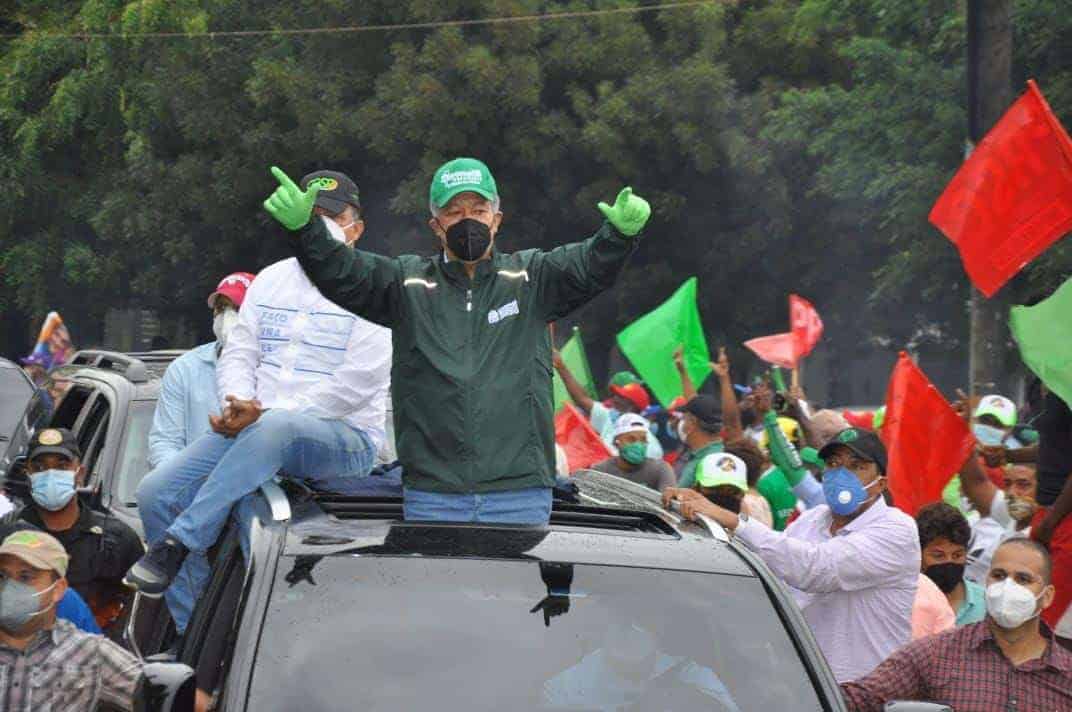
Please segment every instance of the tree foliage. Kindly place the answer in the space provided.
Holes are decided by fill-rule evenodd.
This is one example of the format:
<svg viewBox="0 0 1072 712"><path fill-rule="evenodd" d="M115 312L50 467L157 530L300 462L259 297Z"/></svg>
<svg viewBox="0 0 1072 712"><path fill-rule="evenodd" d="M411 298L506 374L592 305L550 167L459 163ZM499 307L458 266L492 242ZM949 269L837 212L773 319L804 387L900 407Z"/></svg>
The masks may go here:
<svg viewBox="0 0 1072 712"><path fill-rule="evenodd" d="M655 206L652 226L620 287L579 312L594 360L601 364L618 329L661 301L689 275L700 275L701 309L714 341L731 343L785 328L785 294L791 290L810 296L845 342L873 337L901 344L936 324L954 340L964 334L967 285L954 249L925 220L929 208L964 156L964 8L935 0L767 0L569 19L387 31L241 36L119 38L120 33L191 32L423 23L642 5L632 0L330 0L266 3L247 0L23 0L0 20L0 78L0 307L16 330L0 348L11 353L25 348L31 326L48 308L62 311L84 344L100 338L105 310L139 304L194 323L208 336L203 297L226 271L257 269L287 254L285 239L259 208L272 186L268 165L280 165L294 176L325 166L350 173L361 186L369 232L362 246L389 254L435 249L427 221L426 183L437 164L456 155L478 155L492 167L504 195L503 248L549 247L585 236L599 224L594 205L629 183ZM1035 76L1060 117L1072 124L1072 17L1058 0L1016 2L1016 83ZM1067 243L1048 253L1009 288L1017 299L1058 283L1072 263ZM53 37L63 33L101 33L101 40Z"/></svg>

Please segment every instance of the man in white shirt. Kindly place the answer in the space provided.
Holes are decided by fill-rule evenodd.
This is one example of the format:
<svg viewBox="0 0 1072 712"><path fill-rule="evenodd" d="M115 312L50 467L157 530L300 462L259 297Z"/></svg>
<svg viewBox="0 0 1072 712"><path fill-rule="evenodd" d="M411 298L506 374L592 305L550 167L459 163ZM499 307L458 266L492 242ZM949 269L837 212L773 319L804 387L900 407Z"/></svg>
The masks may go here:
<svg viewBox="0 0 1072 712"><path fill-rule="evenodd" d="M204 553L217 541L234 504L280 473L302 481L315 490L347 494L359 491L385 438L384 426L392 355L390 331L353 315L325 298L306 277L296 258L274 263L259 273L249 289L234 328L217 362L217 383L222 415L210 417L213 432L200 437L155 472L168 485L156 489L156 497L139 505L153 509L152 516L172 518L171 524L128 573L126 581L146 595L157 597L169 589L168 602L179 633L183 631L209 572ZM356 185L344 174L322 171L304 177L302 185L320 184L316 206L335 238L352 245L363 232Z"/></svg>

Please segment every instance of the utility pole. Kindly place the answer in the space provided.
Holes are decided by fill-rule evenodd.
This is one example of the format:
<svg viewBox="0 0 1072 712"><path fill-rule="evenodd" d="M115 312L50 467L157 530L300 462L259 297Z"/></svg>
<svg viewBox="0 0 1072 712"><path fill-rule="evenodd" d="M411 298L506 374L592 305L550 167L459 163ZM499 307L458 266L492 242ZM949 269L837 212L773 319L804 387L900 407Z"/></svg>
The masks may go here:
<svg viewBox="0 0 1072 712"><path fill-rule="evenodd" d="M1012 59L1012 33L1010 13L1011 0L967 0L967 59L969 152L996 123L1012 103L1011 69ZM970 286L970 386L972 395L1004 391L1004 370L1009 336L1006 321L1008 306L999 294L989 299Z"/></svg>

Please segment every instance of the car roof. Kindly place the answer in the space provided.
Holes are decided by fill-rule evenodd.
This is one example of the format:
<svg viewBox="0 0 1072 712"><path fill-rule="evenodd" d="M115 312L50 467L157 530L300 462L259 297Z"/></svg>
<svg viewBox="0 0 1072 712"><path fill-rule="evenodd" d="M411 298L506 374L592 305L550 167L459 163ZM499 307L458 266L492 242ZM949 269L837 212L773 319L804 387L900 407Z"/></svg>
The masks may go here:
<svg viewBox="0 0 1072 712"><path fill-rule="evenodd" d="M51 374L74 380L90 379L106 382L117 390L133 387L132 400L155 400L159 390L160 380L169 365L186 351L179 350L125 353L97 350L83 350L75 354L69 363L54 370Z"/></svg>
<svg viewBox="0 0 1072 712"><path fill-rule="evenodd" d="M579 488L580 503L555 502L549 527L484 524L402 522L400 498L323 497L294 506L292 520L285 525L284 556L365 556L532 560L703 572L754 577L755 573L728 542L720 528L714 538L711 532L661 508L657 493L612 475L584 470L573 477Z"/></svg>

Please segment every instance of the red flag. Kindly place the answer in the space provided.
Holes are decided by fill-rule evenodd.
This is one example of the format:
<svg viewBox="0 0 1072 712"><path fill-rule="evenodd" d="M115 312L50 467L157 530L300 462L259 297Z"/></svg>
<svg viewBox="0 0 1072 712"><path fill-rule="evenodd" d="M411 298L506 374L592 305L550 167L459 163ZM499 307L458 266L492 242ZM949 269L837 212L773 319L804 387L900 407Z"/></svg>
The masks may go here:
<svg viewBox="0 0 1072 712"><path fill-rule="evenodd" d="M945 189L930 212L930 221L957 246L970 280L989 298L1027 264L1072 229L1072 143L1034 82L1029 80L1027 92L1016 102L978 145Z"/></svg>
<svg viewBox="0 0 1072 712"><path fill-rule="evenodd" d="M769 336L755 338L745 342L744 345L751 350L763 361L782 367L791 369L797 366L797 355L795 345L795 339L793 333L783 333Z"/></svg>
<svg viewBox="0 0 1072 712"><path fill-rule="evenodd" d="M869 431L874 431L873 422L874 424L874 413L869 411L858 412L856 411L843 410L842 415L849 424L852 427Z"/></svg>
<svg viewBox="0 0 1072 712"><path fill-rule="evenodd" d="M794 342L796 361L810 354L820 339L823 333L823 323L817 312L811 303L795 294L790 294L789 299L790 321Z"/></svg>
<svg viewBox="0 0 1072 712"><path fill-rule="evenodd" d="M941 499L942 491L953 475L957 473L973 450L975 440L967 425L913 361L902 351L893 371L887 393L885 422L879 435L888 449L888 484L896 506L914 517L921 506Z"/></svg>
<svg viewBox="0 0 1072 712"><path fill-rule="evenodd" d="M611 457L611 453L598 434L592 427L587 419L571 403L566 403L555 417L555 441L565 450L570 471L587 468Z"/></svg>

